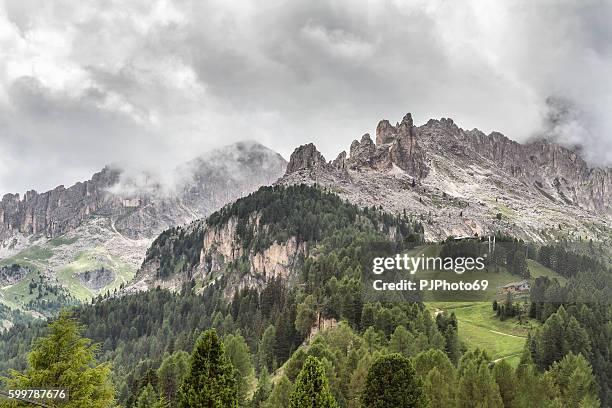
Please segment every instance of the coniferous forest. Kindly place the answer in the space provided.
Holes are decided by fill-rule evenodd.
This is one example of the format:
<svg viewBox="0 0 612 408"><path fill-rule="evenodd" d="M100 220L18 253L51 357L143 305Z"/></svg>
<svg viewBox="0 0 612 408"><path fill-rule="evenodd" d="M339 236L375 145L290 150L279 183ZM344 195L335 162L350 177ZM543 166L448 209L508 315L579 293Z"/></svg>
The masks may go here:
<svg viewBox="0 0 612 408"><path fill-rule="evenodd" d="M527 337L518 366L490 357L488 350L476 349L460 340L461 324L453 313L433 313L422 303L373 301L364 297L363 283L374 243L387 242L402 251L423 243L423 225L406 214L391 215L377 208L359 208L320 188L303 186L266 187L189 226L173 228L161 234L147 253L147 260L160 259L156 278L162 281L183 276L182 285L173 291L157 287L145 292L101 296L90 303L67 308L50 322L20 318L14 327L0 335L0 368L6 388L66 387L71 392L69 401L48 401L51 407L296 407L607 407L612 405L612 308L608 301L577 302L598 292L603 298L611 275L607 265L596 257L566 248L562 245L533 247L508 250L501 265L517 276L526 277L526 258L537 260L568 280L563 286L556 278L537 277L529 301L528 316L540 323ZM261 284L232 289L231 284L246 273L247 258L291 237L311 247L291 276L272 278ZM233 219L245 262L229 263L222 277L204 286L192 273L203 260L203 228L218 228ZM441 250L450 256L470 251L470 245L448 242ZM30 406L14 401L1 403L7 407Z"/></svg>

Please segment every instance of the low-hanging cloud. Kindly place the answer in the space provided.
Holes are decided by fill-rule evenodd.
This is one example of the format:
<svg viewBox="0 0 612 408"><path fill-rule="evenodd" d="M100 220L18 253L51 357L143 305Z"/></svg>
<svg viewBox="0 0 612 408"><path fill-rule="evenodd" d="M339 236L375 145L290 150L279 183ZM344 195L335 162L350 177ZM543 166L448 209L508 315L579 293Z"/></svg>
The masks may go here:
<svg viewBox="0 0 612 408"><path fill-rule="evenodd" d="M485 1L472 0L459 3L447 1L262 1L132 0L128 2L8 0L0 8L0 192L43 189L84 179L107 163L162 172L214 148L239 140L256 139L287 157L296 145L314 141L327 157L337 154L363 133L372 131L383 117L395 121L411 110L418 123L433 117L452 117L463 128L477 127L486 132L497 130L518 141L544 136L581 149L591 165L609 165L612 161L612 80L612 5L606 0Z"/></svg>

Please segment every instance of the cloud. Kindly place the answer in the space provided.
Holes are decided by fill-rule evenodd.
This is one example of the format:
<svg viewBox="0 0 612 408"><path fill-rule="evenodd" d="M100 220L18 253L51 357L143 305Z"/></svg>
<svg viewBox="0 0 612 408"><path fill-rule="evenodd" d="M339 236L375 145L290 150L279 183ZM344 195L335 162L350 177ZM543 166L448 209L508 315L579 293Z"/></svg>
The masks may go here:
<svg viewBox="0 0 612 408"><path fill-rule="evenodd" d="M542 135L569 145L579 145L592 164L611 164L612 52L612 6L605 0L488 1L470 0L461 3L446 1L305 1L151 0L71 2L64 0L7 0L0 8L0 193L35 188L41 190L87 178L106 163L161 172L212 149L239 140L256 139L288 157L296 145L314 141L329 159L365 132L372 132L380 119L397 120L410 110L421 124L432 117L451 117L464 128L478 127L484 131L498 130L519 141Z"/></svg>

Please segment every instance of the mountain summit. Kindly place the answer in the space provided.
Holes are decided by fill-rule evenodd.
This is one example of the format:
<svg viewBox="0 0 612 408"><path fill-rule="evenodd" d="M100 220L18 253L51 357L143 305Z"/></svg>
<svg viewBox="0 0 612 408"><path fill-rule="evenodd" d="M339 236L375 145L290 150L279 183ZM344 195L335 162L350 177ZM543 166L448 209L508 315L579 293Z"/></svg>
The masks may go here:
<svg viewBox="0 0 612 408"><path fill-rule="evenodd" d="M601 240L609 238L612 212L612 168L590 168L578 153L542 139L522 145L497 132L487 135L477 129L463 130L450 119L430 120L422 126L414 126L412 115L408 114L394 126L387 120L380 121L376 129L376 142L367 134L352 142L348 154L342 151L334 161L327 161L312 143L298 147L292 154L287 170L279 184L316 183L331 188L344 198L364 206L378 205L391 212L407 211L427 222L426 236L431 239L444 238L449 235L485 234L500 230L531 240L542 241L553 239L560 234Z"/></svg>

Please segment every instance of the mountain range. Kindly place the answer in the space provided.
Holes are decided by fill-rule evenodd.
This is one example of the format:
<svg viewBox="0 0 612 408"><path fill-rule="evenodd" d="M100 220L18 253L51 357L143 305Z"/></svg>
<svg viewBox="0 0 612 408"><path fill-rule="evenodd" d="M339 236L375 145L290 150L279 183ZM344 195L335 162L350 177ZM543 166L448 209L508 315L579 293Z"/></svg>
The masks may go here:
<svg viewBox="0 0 612 408"><path fill-rule="evenodd" d="M487 135L477 129L463 130L450 119L432 120L421 126L415 126L410 112L395 126L385 119L377 125L375 142L368 133L351 143L349 152L342 152L333 161L327 161L313 144L301 146L294 151L280 184L315 183L327 187L352 202L365 206L380 206L392 213L406 211L426 222L426 236L428 240L443 239L448 236L481 235L502 231L529 241L544 242L563 236L586 239L609 240L612 211L612 168L590 168L578 153L546 140L537 140L522 145L496 132Z"/></svg>
<svg viewBox="0 0 612 408"><path fill-rule="evenodd" d="M18 194L5 194L0 203L0 269L20 271L20 281L44 281L47 285L65 289L77 300L85 300L100 293L117 288L131 280L141 263L147 249L157 234L172 226L184 224L204 217L228 203L260 187L274 182L285 170L286 162L280 155L255 142L240 142L205 154L179 166L171 174L128 173L119 168L109 166L97 173L89 180L67 188L61 186L43 193L29 191L22 196ZM0 302L13 307L22 307L32 300L32 291L7 278L3 285L0 280ZM10 269L15 264L23 267Z"/></svg>
<svg viewBox="0 0 612 408"><path fill-rule="evenodd" d="M577 152L545 140L520 144L496 132L487 135L477 129L463 130L450 119L430 120L422 126L415 126L410 113L394 126L387 119L379 122L374 140L367 133L331 161L326 160L312 143L298 147L287 162L278 154L256 142L242 142L206 154L178 167L171 174L155 175L146 173L132 174L110 166L95 174L91 180L67 188L60 186L46 193L6 194L0 203L0 266L4 279L0 291L0 301L10 307L30 309L34 295L25 283L40 280L79 302L126 285L126 291L143 290L159 285L175 289L198 273L223 270L224 266L243 257L236 235L239 227L235 218L222 225L209 226L204 219L214 211L264 185L316 184L360 207L375 207L391 214L406 216L422 224L426 241L440 241L449 236L482 236L499 232L537 243L549 242L567 238L571 240L593 240L608 245L612 237L612 168L590 168ZM291 266L309 250L290 236L250 256L251 277L288 276ZM183 247L177 240L198 241L190 260L174 266L177 270L160 275L161 245ZM246 278L235 284L249 286L255 283Z"/></svg>

